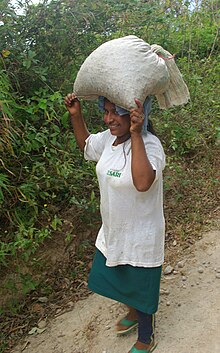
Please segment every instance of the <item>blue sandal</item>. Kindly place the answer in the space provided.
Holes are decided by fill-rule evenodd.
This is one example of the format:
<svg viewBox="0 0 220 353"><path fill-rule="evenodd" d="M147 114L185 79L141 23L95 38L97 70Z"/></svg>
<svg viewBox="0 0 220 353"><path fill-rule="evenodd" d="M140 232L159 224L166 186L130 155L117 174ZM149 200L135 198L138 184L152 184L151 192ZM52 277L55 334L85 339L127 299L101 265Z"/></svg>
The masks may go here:
<svg viewBox="0 0 220 353"><path fill-rule="evenodd" d="M125 318L123 319L122 319L117 323L120 325L127 327L126 329L121 330L117 330L117 336L125 335L134 330L138 325L138 320L129 320Z"/></svg>

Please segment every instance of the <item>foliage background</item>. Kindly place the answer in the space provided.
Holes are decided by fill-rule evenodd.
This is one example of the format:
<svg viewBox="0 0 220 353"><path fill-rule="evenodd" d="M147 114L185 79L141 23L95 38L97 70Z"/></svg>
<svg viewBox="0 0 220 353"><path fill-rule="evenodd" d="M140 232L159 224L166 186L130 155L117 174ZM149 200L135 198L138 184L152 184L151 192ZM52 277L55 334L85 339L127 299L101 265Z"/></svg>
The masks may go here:
<svg viewBox="0 0 220 353"><path fill-rule="evenodd" d="M85 58L98 46L107 40L130 34L135 34L151 44L158 43L175 55L176 61L190 90L191 100L186 106L163 111L159 110L156 100L151 115L155 128L167 154L167 166L164 177L165 209L167 224L166 243L193 241L217 210L219 199L219 144L220 138L219 115L219 82L220 72L219 49L219 2L215 0L196 1L160 0L153 1L127 0L120 2L112 0L84 1L74 0L45 0L36 5L29 0L12 3L8 0L2 0L0 4L0 76L0 250L1 274L16 273L16 281L4 281L4 288L11 292L13 298L1 312L11 312L12 307L19 311L20 298L17 293L22 292L22 299L42 285L42 277L37 278L32 274L41 271L36 251L59 234L64 238L67 245L76 242L75 234L83 234L76 252L79 259L85 261L95 239L85 232L89 227L95 235L99 225L99 196L93 164L85 162L77 147L63 103L63 97L70 92L77 73ZM105 128L96 104L84 102L83 112L90 130L95 132ZM81 275L76 265L74 278ZM2 351L9 344L3 342Z"/></svg>

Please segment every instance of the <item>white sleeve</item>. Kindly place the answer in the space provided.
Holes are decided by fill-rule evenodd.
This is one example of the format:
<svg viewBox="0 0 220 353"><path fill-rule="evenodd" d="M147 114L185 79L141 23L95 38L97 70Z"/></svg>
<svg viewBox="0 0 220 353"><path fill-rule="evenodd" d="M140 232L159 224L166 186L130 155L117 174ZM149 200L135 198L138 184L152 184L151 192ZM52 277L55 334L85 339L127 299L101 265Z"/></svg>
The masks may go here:
<svg viewBox="0 0 220 353"><path fill-rule="evenodd" d="M162 146L159 140L156 136L152 135L150 138L145 141L145 148L146 150L147 156L153 168L156 172L156 176L155 181L156 179L157 181L158 175L162 174L162 172L165 167L165 154Z"/></svg>
<svg viewBox="0 0 220 353"><path fill-rule="evenodd" d="M105 145L109 135L108 130L105 130L107 131L96 133L98 134L90 134L88 138L85 140L86 144L84 148L84 156L86 160L94 161L98 161L100 158L104 149Z"/></svg>

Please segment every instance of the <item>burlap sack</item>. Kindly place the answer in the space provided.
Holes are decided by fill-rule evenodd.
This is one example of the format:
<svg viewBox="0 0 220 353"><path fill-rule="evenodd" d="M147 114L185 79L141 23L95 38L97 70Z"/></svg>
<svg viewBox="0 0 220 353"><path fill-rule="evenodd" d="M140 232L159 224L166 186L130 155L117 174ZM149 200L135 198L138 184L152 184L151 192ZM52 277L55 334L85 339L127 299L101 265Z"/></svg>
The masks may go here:
<svg viewBox="0 0 220 353"><path fill-rule="evenodd" d="M159 56L152 50L150 45L136 36L131 35L122 38L111 40L101 45L89 55L82 65L79 71L74 84L74 91L77 96L88 100L96 99L100 96L104 96L117 105L129 110L136 106L133 98L137 98L143 103L148 95L156 95L160 104L161 99L161 108L166 108L173 105L179 105L179 103L172 102L167 99L165 103L163 94L170 88L170 77L169 70L164 59ZM183 97L180 104L186 103L189 98ZM186 86L180 74L183 84Z"/></svg>

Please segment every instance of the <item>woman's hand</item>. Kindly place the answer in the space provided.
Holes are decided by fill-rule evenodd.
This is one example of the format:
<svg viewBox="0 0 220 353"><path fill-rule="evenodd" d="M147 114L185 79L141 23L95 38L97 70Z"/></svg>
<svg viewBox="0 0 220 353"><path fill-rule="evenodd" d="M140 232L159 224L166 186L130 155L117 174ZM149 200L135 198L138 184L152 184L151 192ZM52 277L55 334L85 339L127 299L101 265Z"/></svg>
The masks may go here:
<svg viewBox="0 0 220 353"><path fill-rule="evenodd" d="M80 103L78 99L74 93L70 93L64 98L64 102L67 109L72 117L82 116L81 115L81 107Z"/></svg>
<svg viewBox="0 0 220 353"><path fill-rule="evenodd" d="M132 152L131 167L133 183L136 189L141 192L146 192L151 186L155 178L155 172L149 160L147 155L145 146L142 135L142 128L144 120L143 106L139 100L135 98L135 103L137 104L137 108L131 109L130 113L131 121L130 131L131 135L131 144Z"/></svg>
<svg viewBox="0 0 220 353"><path fill-rule="evenodd" d="M136 98L134 98L136 105L137 103L137 108L134 108L130 110L130 118L131 120L130 133L136 133L141 134L144 120L143 106L141 102Z"/></svg>
<svg viewBox="0 0 220 353"><path fill-rule="evenodd" d="M81 106L79 101L74 93L70 93L64 98L64 102L66 106L66 107L70 114L70 118L73 128L74 133L76 140L77 143L81 150L83 151L83 150L85 146L85 142L89 135L86 124L85 124L81 111Z"/></svg>

